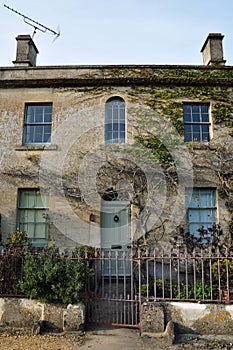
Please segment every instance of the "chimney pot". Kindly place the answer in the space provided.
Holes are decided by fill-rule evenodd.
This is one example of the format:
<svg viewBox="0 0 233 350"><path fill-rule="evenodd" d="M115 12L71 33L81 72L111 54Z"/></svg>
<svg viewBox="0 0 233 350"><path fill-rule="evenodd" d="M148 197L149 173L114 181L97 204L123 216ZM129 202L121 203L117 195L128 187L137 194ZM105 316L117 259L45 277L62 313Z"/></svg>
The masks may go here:
<svg viewBox="0 0 233 350"><path fill-rule="evenodd" d="M15 66L36 66L36 61L37 55L39 52L37 48L30 35L19 35L16 37L17 43L16 60L14 61L13 62Z"/></svg>
<svg viewBox="0 0 233 350"><path fill-rule="evenodd" d="M203 61L204 65L224 65L226 61L223 58L223 54L222 41L224 37L225 36L220 33L210 33L205 41L203 46L201 50L201 52L203 56Z"/></svg>

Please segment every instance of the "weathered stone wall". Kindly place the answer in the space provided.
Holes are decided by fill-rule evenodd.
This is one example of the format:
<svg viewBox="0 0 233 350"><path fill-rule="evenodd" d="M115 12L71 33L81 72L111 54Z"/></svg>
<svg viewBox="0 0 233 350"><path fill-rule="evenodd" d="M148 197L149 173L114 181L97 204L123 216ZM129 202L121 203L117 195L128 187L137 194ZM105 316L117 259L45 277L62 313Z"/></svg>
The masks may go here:
<svg viewBox="0 0 233 350"><path fill-rule="evenodd" d="M141 307L141 334L163 333L171 321L174 325L175 334L185 334L189 333L206 334L229 334L233 332L233 305L192 303L188 302L144 302ZM35 300L7 298L0 298L0 329L23 329L30 332L38 323L43 321L43 325L47 330L56 331L79 331L84 330L86 321L85 316L85 306L81 303L74 305L63 306L41 303Z"/></svg>
<svg viewBox="0 0 233 350"><path fill-rule="evenodd" d="M45 328L45 329L53 331L83 331L85 324L85 306L81 303L74 305L68 305L67 307L59 305L45 304L34 300L24 299L0 298L0 329L23 329L26 331L33 330L34 326L41 322Z"/></svg>
<svg viewBox="0 0 233 350"><path fill-rule="evenodd" d="M175 333L187 333L210 334L231 334L233 331L233 305L215 304L211 304L183 302L145 302L142 306L142 320L141 329L142 333L162 333L169 321L173 321L175 328Z"/></svg>

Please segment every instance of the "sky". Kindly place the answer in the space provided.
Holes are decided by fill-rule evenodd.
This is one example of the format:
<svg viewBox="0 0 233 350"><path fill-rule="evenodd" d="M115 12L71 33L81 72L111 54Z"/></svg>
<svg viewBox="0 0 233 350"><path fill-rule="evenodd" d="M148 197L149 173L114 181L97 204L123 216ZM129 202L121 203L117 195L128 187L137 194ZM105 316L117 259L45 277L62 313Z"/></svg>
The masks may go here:
<svg viewBox="0 0 233 350"><path fill-rule="evenodd" d="M5 4L38 22L55 31L60 27L60 36L54 41L55 35L37 31L34 37L34 41L39 51L37 59L37 66L66 65L133 64L180 64L203 65L203 60L200 52L208 33L222 33L224 37L223 42L224 56L227 65L233 65L233 0L116 0L10 0L0 0L0 21L1 25L0 46L0 67L11 66L16 56L16 36L20 34L33 34L34 28L25 23L22 17L4 7Z"/></svg>

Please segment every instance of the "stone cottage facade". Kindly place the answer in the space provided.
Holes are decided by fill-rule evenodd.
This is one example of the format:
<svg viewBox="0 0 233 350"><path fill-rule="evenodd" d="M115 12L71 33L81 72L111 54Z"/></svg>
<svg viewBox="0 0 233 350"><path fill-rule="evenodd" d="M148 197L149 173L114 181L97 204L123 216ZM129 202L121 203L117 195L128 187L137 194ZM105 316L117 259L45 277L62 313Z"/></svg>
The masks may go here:
<svg viewBox="0 0 233 350"><path fill-rule="evenodd" d="M208 35L202 49L203 65L116 65L94 66L36 66L37 48L29 35L18 35L17 40L17 52L13 67L0 67L0 191L1 234L3 242L17 228L28 233L34 245L45 245L53 243L62 248L71 248L80 244L107 249L129 250L133 245L144 244L150 247L164 247L168 245L170 237L181 226L195 235L198 228L220 223L227 240L231 240L232 229L233 191L232 181L233 127L233 66L227 66L223 57L222 42L223 36L219 32Z"/></svg>

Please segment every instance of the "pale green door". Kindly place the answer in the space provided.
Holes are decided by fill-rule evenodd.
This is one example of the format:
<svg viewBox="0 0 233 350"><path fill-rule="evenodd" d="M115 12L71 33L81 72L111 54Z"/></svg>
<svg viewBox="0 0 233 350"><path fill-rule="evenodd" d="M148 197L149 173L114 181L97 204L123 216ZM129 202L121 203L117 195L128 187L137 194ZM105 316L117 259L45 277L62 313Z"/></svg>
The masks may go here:
<svg viewBox="0 0 233 350"><path fill-rule="evenodd" d="M130 226L130 213L129 204L125 202L111 201L109 202L103 201L102 209L101 222L101 247L104 251L104 255L106 259L104 263L104 274L113 275L119 275L130 274L130 263L129 261L131 249Z"/></svg>

